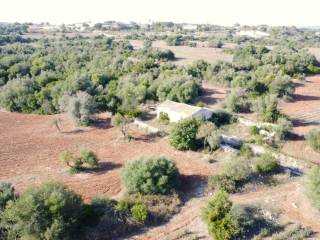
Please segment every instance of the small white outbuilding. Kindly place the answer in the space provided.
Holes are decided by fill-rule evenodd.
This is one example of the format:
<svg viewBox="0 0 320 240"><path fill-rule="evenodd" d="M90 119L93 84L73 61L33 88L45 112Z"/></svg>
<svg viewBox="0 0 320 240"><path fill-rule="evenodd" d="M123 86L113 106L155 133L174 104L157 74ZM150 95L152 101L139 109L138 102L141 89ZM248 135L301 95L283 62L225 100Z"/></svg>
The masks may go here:
<svg viewBox="0 0 320 240"><path fill-rule="evenodd" d="M157 118L159 118L161 112L168 114L168 115L170 122L177 122L183 119L195 117L193 118L201 118L205 120L207 120L212 117L213 112L209 109L207 108L194 106L182 103L175 102L173 101L167 100L157 106Z"/></svg>

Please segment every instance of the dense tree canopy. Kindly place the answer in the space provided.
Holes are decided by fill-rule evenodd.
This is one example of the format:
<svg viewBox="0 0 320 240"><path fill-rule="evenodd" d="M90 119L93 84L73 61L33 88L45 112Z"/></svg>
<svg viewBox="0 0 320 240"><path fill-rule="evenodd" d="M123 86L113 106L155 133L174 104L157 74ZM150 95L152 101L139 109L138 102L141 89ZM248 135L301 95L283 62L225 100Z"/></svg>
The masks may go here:
<svg viewBox="0 0 320 240"><path fill-rule="evenodd" d="M0 106L12 111L47 114L59 112L61 99L64 95L75 96L79 91L84 92L92 96L96 110L109 110L116 113L120 107L130 102L136 105L148 101L156 101L170 99L181 102L189 102L198 96L200 87L198 76L193 76L183 67L178 67L166 62L175 58L171 50L162 50L146 45L142 50L136 50L126 41L116 41L111 38L102 37L88 38L79 36L72 38L67 37L47 39L40 39L33 44L11 45L0 47Z"/></svg>

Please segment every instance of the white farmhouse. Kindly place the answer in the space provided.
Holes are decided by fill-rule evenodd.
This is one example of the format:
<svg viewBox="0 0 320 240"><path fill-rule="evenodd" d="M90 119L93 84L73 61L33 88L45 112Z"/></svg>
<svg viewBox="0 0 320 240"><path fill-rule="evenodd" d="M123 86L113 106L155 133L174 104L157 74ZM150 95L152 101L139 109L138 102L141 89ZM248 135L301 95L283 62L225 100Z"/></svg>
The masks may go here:
<svg viewBox="0 0 320 240"><path fill-rule="evenodd" d="M157 106L157 118L159 118L161 112L166 113L167 113L170 120L170 122L176 122L183 119L195 117L193 118L201 118L205 120L207 120L211 117L213 113L210 109L201 107L194 106L182 103L175 102L173 101L167 100Z"/></svg>
<svg viewBox="0 0 320 240"><path fill-rule="evenodd" d="M236 33L236 35L241 36L245 36L253 38L258 39L270 36L270 34L269 33L256 30L246 30L248 31L242 30L244 31L240 31Z"/></svg>

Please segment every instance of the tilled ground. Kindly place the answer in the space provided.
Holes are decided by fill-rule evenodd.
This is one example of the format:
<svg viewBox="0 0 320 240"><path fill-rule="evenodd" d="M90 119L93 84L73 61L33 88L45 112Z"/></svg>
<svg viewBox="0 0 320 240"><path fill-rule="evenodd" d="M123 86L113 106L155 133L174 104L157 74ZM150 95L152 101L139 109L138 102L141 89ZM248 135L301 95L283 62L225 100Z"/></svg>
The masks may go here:
<svg viewBox="0 0 320 240"><path fill-rule="evenodd" d="M297 135L296 137L286 142L283 147L283 151L288 154L296 157L308 160L315 162L320 163L320 153L314 152L306 143L304 137L310 130L315 128L319 128L320 122L320 77L318 74L317 76L307 77L304 82L296 82L296 90L293 96L293 101L289 102L285 102L281 104L281 111L289 116L293 120L294 124L294 131Z"/></svg>
<svg viewBox="0 0 320 240"><path fill-rule="evenodd" d="M107 115L102 117L100 126L95 128L74 128L72 124L66 115L44 116L20 114L16 113L0 112L0 180L4 180L12 182L16 187L18 191L22 191L30 186L51 180L56 180L64 182L83 196L86 200L97 194L105 194L110 196L114 196L121 192L121 186L119 172L124 163L141 155L164 155L175 160L182 174L198 176L207 176L210 171L206 161L199 160L197 153L177 151L170 147L165 138L159 139L151 139L146 137L140 132L135 133L137 140L126 142L122 140L119 130L110 126L110 120ZM96 152L101 162L101 168L95 172L72 175L69 174L66 165L59 160L59 155L63 150L67 149L73 152L78 152L84 148L89 149ZM62 118L62 129L64 133L59 133L52 123L55 118Z"/></svg>
<svg viewBox="0 0 320 240"><path fill-rule="evenodd" d="M186 175L183 187L188 195L185 203L180 212L173 217L168 223L157 227L151 228L130 237L128 239L175 239L180 236L209 239L207 229L200 217L200 210L210 198L210 193L205 193L202 185L198 186L199 180L220 172L221 166L220 161L209 165L207 156L202 153L177 151L170 147L167 138L155 139L148 138L141 132L135 131L134 135L137 139L128 143L122 140L119 130L110 126L109 116L101 116L99 126L87 128L74 128L72 124L66 115L45 116L0 112L0 181L5 180L13 183L18 191L24 191L27 187L50 180L62 181L74 190L81 194L86 201L96 194L103 194L113 197L121 196L120 168L129 160L141 155L165 155L175 160L181 173ZM304 197L299 182L294 180L271 188L261 186L255 190L233 195L231 200L243 204L253 204L260 203L264 206L274 206L287 221L297 222L303 225L312 227L315 231L320 231L320 221L317 213L308 203ZM101 169L95 172L70 175L65 165L58 158L59 153L65 149L75 152L83 148L91 149L96 152L101 161ZM62 133L59 133L52 123L54 118L62 118Z"/></svg>

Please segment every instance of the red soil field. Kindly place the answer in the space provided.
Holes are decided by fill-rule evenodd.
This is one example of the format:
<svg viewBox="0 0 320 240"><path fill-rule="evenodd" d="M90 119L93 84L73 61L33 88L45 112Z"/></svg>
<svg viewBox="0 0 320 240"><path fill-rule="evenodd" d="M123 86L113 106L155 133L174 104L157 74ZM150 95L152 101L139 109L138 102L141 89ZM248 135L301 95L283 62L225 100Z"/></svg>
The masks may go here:
<svg viewBox="0 0 320 240"><path fill-rule="evenodd" d="M320 122L320 75L316 75L318 76L307 77L305 81L300 82L296 82L296 90L293 97L293 101L289 102L285 102L281 104L281 111L290 117L294 119L294 133L296 133L298 137L295 139L290 140L285 143L283 147L283 151L293 156L315 162L320 163L320 154L312 150L306 143L304 137L310 130L315 128L319 128Z"/></svg>
<svg viewBox="0 0 320 240"><path fill-rule="evenodd" d="M0 114L0 181L7 181L12 182L18 191L24 191L27 187L47 181L62 181L84 197L85 201L97 194L104 194L110 196L115 196L121 192L120 169L126 161L133 159L141 155L164 155L176 161L178 167L181 173L190 176L206 176L211 172L207 162L198 158L197 153L177 151L170 147L166 139L150 139L144 136L142 132L135 132L134 136L138 139L127 143L122 140L119 129L110 126L110 119L107 115L101 116L100 123L97 127L79 128L75 128L67 116L63 114L59 115L47 116L2 112ZM99 157L101 164L100 171L70 175L65 164L59 160L59 155L63 150L67 149L77 154L83 148L93 150ZM64 133L59 133L52 123L53 119L58 118L62 119L62 129Z"/></svg>

